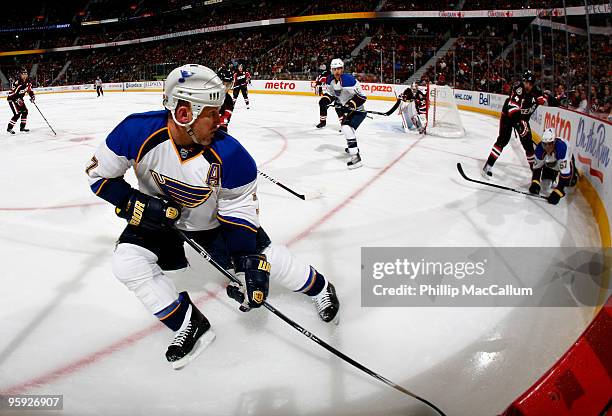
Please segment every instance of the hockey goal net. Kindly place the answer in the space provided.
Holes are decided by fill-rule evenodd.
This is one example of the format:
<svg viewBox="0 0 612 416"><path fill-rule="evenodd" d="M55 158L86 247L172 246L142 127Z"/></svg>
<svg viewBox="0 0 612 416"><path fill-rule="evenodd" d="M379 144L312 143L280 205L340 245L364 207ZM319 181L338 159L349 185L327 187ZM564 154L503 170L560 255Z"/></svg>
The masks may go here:
<svg viewBox="0 0 612 416"><path fill-rule="evenodd" d="M435 136L454 138L464 137L465 131L456 103L454 95L454 90L448 86L440 86L433 84L427 84L427 126L426 133Z"/></svg>

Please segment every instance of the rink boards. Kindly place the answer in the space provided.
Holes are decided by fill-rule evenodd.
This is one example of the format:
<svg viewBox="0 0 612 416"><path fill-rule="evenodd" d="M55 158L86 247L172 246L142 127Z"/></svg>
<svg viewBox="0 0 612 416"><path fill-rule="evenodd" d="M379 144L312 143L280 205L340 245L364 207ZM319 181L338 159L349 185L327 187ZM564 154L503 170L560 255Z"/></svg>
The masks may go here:
<svg viewBox="0 0 612 416"><path fill-rule="evenodd" d="M577 165L584 179L580 183L580 188L587 199L599 226L601 240L603 247L611 247L610 224L612 220L612 187L611 183L612 168L610 164L612 141L612 123L567 109L549 107L539 107L530 120L535 139L539 141L544 128L554 127L559 136L568 142L575 156ZM457 89L454 90L457 107L462 110L498 116L507 95ZM314 95L314 81L291 80L253 80L249 88L249 92L259 94ZM108 92L162 92L164 82L158 80L109 83L103 83L104 90ZM362 88L369 99L392 101L406 89L407 85L369 83L362 83ZM93 93L95 89L93 84L83 84L52 87L35 88L36 94L71 92L88 92ZM5 97L8 92L2 91L0 97Z"/></svg>

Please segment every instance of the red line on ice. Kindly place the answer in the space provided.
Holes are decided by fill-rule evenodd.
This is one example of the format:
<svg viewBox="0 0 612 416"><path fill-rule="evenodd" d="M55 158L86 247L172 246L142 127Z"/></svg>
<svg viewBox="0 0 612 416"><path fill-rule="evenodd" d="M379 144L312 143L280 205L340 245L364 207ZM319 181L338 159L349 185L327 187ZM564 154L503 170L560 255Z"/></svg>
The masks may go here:
<svg viewBox="0 0 612 416"><path fill-rule="evenodd" d="M26 211L47 210L60 209L75 208L91 206L100 205L106 204L106 202L90 202L92 203L69 204L53 206L31 207L0 207L0 211Z"/></svg>
<svg viewBox="0 0 612 416"><path fill-rule="evenodd" d="M30 389L51 383L76 372L136 343L150 335L160 331L164 327L158 322L146 328L124 338L102 349L92 353L78 360L24 382L0 390L0 395L22 394ZM348 205L366 189L381 177L419 143L420 138L407 148L397 157L382 169L374 176L339 204L289 241L286 245L291 245L301 240ZM205 294L195 300L196 304L210 300L224 289L220 287L214 292ZM65 208L70 206L60 206L58 207L47 207L47 209ZM274 157L270 161L279 156L284 149ZM26 210L17 208L8 210ZM87 204L73 205L82 206Z"/></svg>
<svg viewBox="0 0 612 416"><path fill-rule="evenodd" d="M272 128L266 127L264 127L264 128L273 132L280 136L283 141L283 145L280 151L275 155L260 165L260 166L264 166L270 163L278 158L287 150L288 146L288 142L287 138L283 134Z"/></svg>
<svg viewBox="0 0 612 416"><path fill-rule="evenodd" d="M290 246L306 237L313 231L324 223L348 205L354 200L366 189L381 177L400 160L422 140L420 138L407 148L397 157L382 169L362 186L361 186L338 205L329 211L300 233L287 242L287 246Z"/></svg>
<svg viewBox="0 0 612 416"><path fill-rule="evenodd" d="M33 388L48 384L70 375L111 355L121 350L131 346L150 335L158 332L165 328L163 324L157 322L144 329L134 333L100 350L94 352L78 360L59 368L55 369L26 381L1 390L0 395L10 395L21 394ZM204 294L196 299L194 303L199 304L203 303L213 298L225 288L221 287L214 291Z"/></svg>

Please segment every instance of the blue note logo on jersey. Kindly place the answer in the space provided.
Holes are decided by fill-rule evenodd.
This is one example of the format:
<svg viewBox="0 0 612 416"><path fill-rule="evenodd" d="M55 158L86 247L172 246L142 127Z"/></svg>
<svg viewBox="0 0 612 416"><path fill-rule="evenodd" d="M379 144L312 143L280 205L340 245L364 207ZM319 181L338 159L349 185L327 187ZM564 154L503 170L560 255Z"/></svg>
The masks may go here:
<svg viewBox="0 0 612 416"><path fill-rule="evenodd" d="M212 189L208 187L203 187L191 185L182 182L168 177L164 175L151 170L151 174L160 191L174 201L185 207L192 208L196 207L207 201L212 193Z"/></svg>

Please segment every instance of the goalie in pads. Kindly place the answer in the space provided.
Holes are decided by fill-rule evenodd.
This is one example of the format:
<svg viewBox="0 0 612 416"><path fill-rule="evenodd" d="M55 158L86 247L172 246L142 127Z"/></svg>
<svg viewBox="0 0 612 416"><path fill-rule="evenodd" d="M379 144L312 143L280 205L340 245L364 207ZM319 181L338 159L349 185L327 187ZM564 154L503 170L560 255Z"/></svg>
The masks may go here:
<svg viewBox="0 0 612 416"><path fill-rule="evenodd" d="M413 82L412 86L407 88L399 97L402 101L402 105L400 109L400 113L402 117L403 125L405 131L416 130L421 134L425 133L427 125L427 118L426 113L427 105L426 98L426 93L422 91Z"/></svg>

